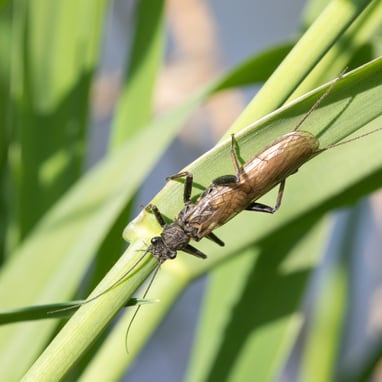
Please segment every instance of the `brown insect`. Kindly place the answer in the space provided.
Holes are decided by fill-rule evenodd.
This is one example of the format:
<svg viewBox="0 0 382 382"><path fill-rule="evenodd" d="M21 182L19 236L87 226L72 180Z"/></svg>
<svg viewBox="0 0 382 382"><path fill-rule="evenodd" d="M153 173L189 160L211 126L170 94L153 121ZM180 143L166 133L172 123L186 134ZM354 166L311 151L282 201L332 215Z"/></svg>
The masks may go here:
<svg viewBox="0 0 382 382"><path fill-rule="evenodd" d="M205 237L224 247L224 243L212 232L217 228L223 225L244 210L261 212L273 214L280 207L287 178L298 171L303 164L318 154L334 147L359 139L382 129L382 127L354 138L335 144L320 148L318 139L310 132L298 130L309 116L329 93L335 84L343 76L339 76L319 99L314 104L297 125L294 130L278 138L242 166L240 166L235 150L235 137L231 135L231 147L230 152L236 175L226 175L216 178L194 203L191 199L193 184L193 175L187 171L168 177L167 180L175 180L181 178L185 178L183 198L185 206L178 214L172 223L167 224L158 208L151 204L146 207L147 211L153 212L158 222L163 229L160 235L152 238L150 244L144 253L127 273L111 286L96 296L83 302L87 303L96 299L124 281L129 273L136 268L146 255L150 253L157 259L159 264L155 271L143 296L145 298L150 287L161 264L168 259L174 259L179 250L202 259L208 258L205 254L188 243L192 240L198 241ZM278 193L274 207L266 205L255 201L279 184ZM129 325L128 332L136 314L141 306L139 305ZM58 311L66 310L84 304L82 303L69 308L59 309Z"/></svg>
<svg viewBox="0 0 382 382"><path fill-rule="evenodd" d="M237 175L227 175L216 178L211 184L201 195L194 204L190 199L193 180L193 175L188 172L182 172L168 178L173 180L178 178L185 177L184 200L185 206L171 224L165 224L163 217L156 206L150 205L146 208L153 212L158 222L163 228L161 235L151 239L151 244L148 249L160 262L175 258L177 249L201 258L206 258L205 254L188 244L191 239L198 241L205 237L210 239L219 245L225 245L212 231L226 223L243 210L257 211L274 214L280 206L285 185L286 178L296 172L300 166L320 151L317 139L310 133L299 131L294 131L283 136L268 146L240 168L234 148L234 138L232 134L231 147L231 156ZM279 184L279 189L274 208L255 201Z"/></svg>
<svg viewBox="0 0 382 382"><path fill-rule="evenodd" d="M234 135L231 136L231 157L236 174L221 176L212 181L211 185L205 190L195 202L190 200L194 175L188 172L181 172L166 179L173 180L180 178L185 178L184 193L183 197L185 205L172 224L166 224L162 215L156 206L152 205L146 206L147 210L152 211L163 230L160 236L153 237L147 250L161 263L168 259L174 259L178 250L182 251L200 258L206 258L206 255L189 244L191 239L198 241L205 237L224 247L224 242L219 239L212 231L226 223L242 211L247 210L273 214L280 206L287 178L298 171L301 166L316 155L331 148L353 141L382 129L380 128L354 138L322 148L319 147L319 141L312 133L298 130L307 118L318 106L341 77L338 77L327 90L315 103L293 131L281 136L240 167L237 155L236 156ZM279 189L276 201L273 207L255 201L261 197L279 184Z"/></svg>

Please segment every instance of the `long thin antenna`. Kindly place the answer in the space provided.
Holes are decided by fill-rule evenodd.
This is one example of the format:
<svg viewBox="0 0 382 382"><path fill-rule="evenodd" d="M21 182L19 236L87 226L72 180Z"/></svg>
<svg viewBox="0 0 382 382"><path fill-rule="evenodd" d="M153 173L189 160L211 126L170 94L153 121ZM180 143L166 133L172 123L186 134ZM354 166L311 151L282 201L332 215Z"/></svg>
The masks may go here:
<svg viewBox="0 0 382 382"><path fill-rule="evenodd" d="M144 254L137 260L131 268L127 271L116 281L110 286L95 296L80 303L67 307L48 312L48 314L53 314L53 313L65 311L74 309L79 308L79 307L95 300L113 289L121 283L125 281L126 277L137 267L149 252L145 250Z"/></svg>
<svg viewBox="0 0 382 382"><path fill-rule="evenodd" d="M128 325L125 336L125 349L127 354L129 353L127 344L128 342L128 336L133 323L142 305L138 305L134 312L132 317ZM163 261L160 261L158 265L154 271L146 289L141 299L145 299L150 289Z"/></svg>
<svg viewBox="0 0 382 382"><path fill-rule="evenodd" d="M347 68L346 67L330 85L327 89L321 96L313 105L310 109L299 122L296 126L293 131L297 131L306 120L312 113L330 93L335 85L337 84L339 80L343 78L343 76L345 73Z"/></svg>
<svg viewBox="0 0 382 382"><path fill-rule="evenodd" d="M319 150L318 149L318 153L325 151L329 149L337 147L357 140L363 138L376 132L382 130L382 127L380 127L373 130L355 137L351 138L347 140L332 144Z"/></svg>

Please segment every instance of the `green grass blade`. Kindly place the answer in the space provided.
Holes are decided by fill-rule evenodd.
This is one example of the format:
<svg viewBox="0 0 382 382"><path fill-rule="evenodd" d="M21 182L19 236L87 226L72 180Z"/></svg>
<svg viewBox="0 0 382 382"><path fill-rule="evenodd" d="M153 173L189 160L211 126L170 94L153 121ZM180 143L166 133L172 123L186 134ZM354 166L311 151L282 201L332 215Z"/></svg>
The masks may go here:
<svg viewBox="0 0 382 382"><path fill-rule="evenodd" d="M64 318L70 318L80 306L87 302L87 300L75 300L62 303L40 305L22 308L5 310L0 310L0 325L3 325L23 321L28 321L45 319ZM125 306L132 306L158 302L153 300L130 298L125 304Z"/></svg>
<svg viewBox="0 0 382 382"><path fill-rule="evenodd" d="M215 381L222 380L224 374L228 380L248 380L248 378L264 381L276 380L277 365L281 364L289 352L297 330L301 327L302 317L295 310L298 305L306 283L319 258L324 246L322 239L327 230L326 221L312 227L312 221L305 221L305 228L290 230L288 235L282 234L273 235L272 240L274 245L260 245L246 250L240 257L234 258L214 271L213 279L205 299L202 319L203 324L199 330L197 342L199 352L195 350L188 372L187 381L206 380ZM230 287L222 293L221 287L223 283L229 283Z"/></svg>
<svg viewBox="0 0 382 382"><path fill-rule="evenodd" d="M137 3L136 16L136 23L133 46L130 54L130 58L125 77L126 82L118 105L117 112L113 125L111 139L111 147L117 147L140 128L146 125L152 119L152 104L158 71L162 59L163 49L163 16L164 0L154 1L144 0Z"/></svg>
<svg viewBox="0 0 382 382"><path fill-rule="evenodd" d="M336 43L325 55L317 66L312 71L308 77L298 88L289 99L293 99L305 93L314 87L320 85L325 81L336 76L346 67L350 70L361 65L375 57L367 50L373 49L372 40L381 24L382 14L382 3L374 0L340 38ZM365 60L365 52L367 54Z"/></svg>
<svg viewBox="0 0 382 382"><path fill-rule="evenodd" d="M9 210L11 224L7 237L9 250L13 250L27 235L49 207L78 179L82 172L84 156L86 152L85 143L90 83L98 56L98 49L105 5L105 0L78 2L74 0L53 3L48 0L40 0L37 4L22 0L15 0L13 4L11 68L11 94L8 127L12 139L9 149L9 165L12 190L9 194L10 205Z"/></svg>
<svg viewBox="0 0 382 382"><path fill-rule="evenodd" d="M370 4L378 1L370 0L335 0L330 2L314 23L301 38L278 68L236 121L229 132L234 132L269 113L282 105L327 52L338 40L359 15Z"/></svg>
<svg viewBox="0 0 382 382"><path fill-rule="evenodd" d="M331 268L323 277L316 293L317 298L312 306L311 319L305 337L303 355L301 365L301 381L308 380L314 382L318 382L330 380L339 380L336 376L339 363L339 352L341 344L341 340L346 323L346 317L348 310L351 269L351 259L354 255L354 250L357 239L357 231L361 223L360 218L360 207L355 209L349 217L343 230L336 238L339 243L336 253L335 263Z"/></svg>
<svg viewBox="0 0 382 382"><path fill-rule="evenodd" d="M115 150L135 134L148 125L153 115L152 106L157 78L162 62L164 32L163 21L163 13L164 4L162 0L154 2L150 0L138 1L135 11L134 37L127 65L124 82L112 125L111 135L109 143L109 151ZM120 240L121 234L127 221L131 220L131 215L134 204L133 197L115 220L99 250L93 266L93 270L86 290L91 291L115 262L124 248L124 243ZM136 168L140 167L136 160Z"/></svg>
<svg viewBox="0 0 382 382"><path fill-rule="evenodd" d="M1 262L5 260L6 250L5 237L6 239L8 212L8 204L5 197L6 193L4 180L6 176L7 150L9 137L9 132L6 127L8 115L7 110L9 103L4 101L5 102L0 102L0 215L2 218L0 221L0 260ZM11 48L10 39L11 41L11 28L10 15L11 11L9 6L5 2L0 6L0 56L4 58L0 62L0 99L5 100L9 100L9 92L10 84L9 80L10 64L10 60L9 60Z"/></svg>
<svg viewBox="0 0 382 382"><path fill-rule="evenodd" d="M165 136L159 126L147 129L137 137L131 140L81 180L55 207L43 220L30 237L14 256L14 260L5 265L0 274L0 298L3 308L68 300L73 295L110 227L126 204L134 194L145 174L160 154L162 145L167 144L171 136ZM8 370L11 374L22 372L39 353L54 329L56 323L36 323L18 327L2 328L0 339L1 358L0 363L4 376ZM185 118L190 110L184 110L164 125L168 128L173 128L175 132L179 125L179 118ZM152 148L150 158L141 150L152 137L157 145ZM135 160L141 160L141 172L135 172ZM10 359L18 360L18 368L11 367ZM29 288L19 288L20 282L27 283ZM23 348L24 357L21 361L18 356ZM38 265L38 272L29 272ZM40 335L36 341L36 330ZM131 176L120 176L127 173Z"/></svg>

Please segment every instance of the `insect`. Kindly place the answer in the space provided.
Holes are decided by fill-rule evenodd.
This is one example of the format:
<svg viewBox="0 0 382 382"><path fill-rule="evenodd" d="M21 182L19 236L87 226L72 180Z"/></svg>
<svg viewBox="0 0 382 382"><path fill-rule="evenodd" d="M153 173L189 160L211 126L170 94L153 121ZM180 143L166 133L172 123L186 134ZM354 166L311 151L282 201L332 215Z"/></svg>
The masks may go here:
<svg viewBox="0 0 382 382"><path fill-rule="evenodd" d="M160 235L152 238L151 243L147 250L161 263L168 259L174 259L179 250L203 259L208 257L203 253L189 244L191 239L198 241L205 237L224 247L224 244L212 231L226 223L242 211L246 210L274 214L280 207L287 178L298 171L301 166L313 157L326 150L345 144L363 137L382 129L382 127L354 138L335 144L320 148L318 139L310 132L298 130L303 123L329 93L334 85L342 77L340 76L314 104L297 125L294 130L278 138L242 166L240 166L235 150L235 137L231 134L231 147L230 152L236 175L226 175L216 178L194 203L190 200L193 182L193 175L187 171L168 177L167 180L175 180L179 178L185 178L183 199L185 206L178 214L172 223L166 224L164 219L158 208L153 205L147 205L146 210L153 212L156 219L163 229ZM278 193L274 207L266 205L255 201L279 184Z"/></svg>
<svg viewBox="0 0 382 382"><path fill-rule="evenodd" d="M193 180L193 175L188 172L182 172L167 179L174 179L185 177L184 198L185 206L171 224L166 224L157 206L149 205L147 209L152 211L163 230L160 236L153 237L148 250L161 262L167 259L172 259L176 257L176 251L180 250L200 258L208 257L188 243L191 239L198 241L206 237L221 246L225 245L212 231L226 223L243 210L263 212L272 214L277 211L281 204L286 178L296 172L300 166L320 151L317 140L310 132L294 131L283 136L264 149L253 158L240 167L234 148L234 135L231 136L231 156L236 171L236 175L228 175L217 177L194 204L190 199ZM279 189L277 198L274 208L255 201L279 184Z"/></svg>
<svg viewBox="0 0 382 382"><path fill-rule="evenodd" d="M87 300L80 305L94 300L106 293L124 281L128 275L133 271L149 252L158 260L158 265L152 276L143 296L145 298L161 264L167 260L176 258L178 250L182 251L201 259L206 259L207 255L191 245L191 239L197 242L204 238L208 238L220 246L224 246L224 242L212 232L217 228L223 225L244 210L274 214L280 207L287 178L298 171L301 166L319 153L364 137L382 129L378 128L362 135L326 147L320 148L318 139L310 132L299 130L301 126L310 115L330 92L342 75L340 75L313 105L292 131L280 137L270 144L241 166L235 152L235 136L231 135L231 146L230 153L235 171L235 175L226 175L216 178L199 197L194 203L191 199L191 194L193 186L193 175L186 171L170 176L166 180L176 180L180 178L185 178L183 195L184 207L177 215L172 223L166 223L164 217L156 206L151 204L147 206L146 210L153 213L162 230L161 234L152 238L149 245L142 256L137 260L133 267L111 286L96 296ZM258 199L279 184L276 201L273 207L257 202ZM139 304L127 329L128 333L135 316L140 308Z"/></svg>

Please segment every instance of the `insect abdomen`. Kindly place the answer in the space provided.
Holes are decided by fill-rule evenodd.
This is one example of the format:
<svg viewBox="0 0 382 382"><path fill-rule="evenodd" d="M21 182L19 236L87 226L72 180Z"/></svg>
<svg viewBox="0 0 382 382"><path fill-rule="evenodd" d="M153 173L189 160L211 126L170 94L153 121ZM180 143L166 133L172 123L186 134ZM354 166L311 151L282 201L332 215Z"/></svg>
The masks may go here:
<svg viewBox="0 0 382 382"><path fill-rule="evenodd" d="M255 157L244 164L240 170L239 181L225 184L213 184L209 191L195 204L185 220L189 227L193 227L192 238L199 240L220 226L226 223L256 200L265 194L287 177L293 173L316 153L319 147L319 141L310 133L298 131L286 134L258 153Z"/></svg>
<svg viewBox="0 0 382 382"><path fill-rule="evenodd" d="M313 157L318 151L319 147L319 143L316 137L309 132L299 131L294 131L283 136L272 143L254 157L254 158L243 165L240 182L245 184L251 188L251 190L249 198L253 201L265 194L284 179L297 171L299 167Z"/></svg>

